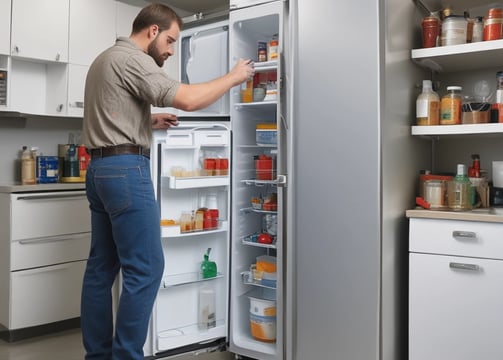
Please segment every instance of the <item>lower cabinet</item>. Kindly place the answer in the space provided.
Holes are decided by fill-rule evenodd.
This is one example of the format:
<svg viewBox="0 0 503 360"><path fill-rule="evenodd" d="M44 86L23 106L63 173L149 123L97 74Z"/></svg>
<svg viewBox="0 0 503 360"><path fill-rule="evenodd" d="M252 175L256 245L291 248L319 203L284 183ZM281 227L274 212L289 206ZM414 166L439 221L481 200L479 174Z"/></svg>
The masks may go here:
<svg viewBox="0 0 503 360"><path fill-rule="evenodd" d="M26 270L11 272L11 312L9 329L19 329L80 317L80 299L83 273L85 269L86 261L67 263Z"/></svg>
<svg viewBox="0 0 503 360"><path fill-rule="evenodd" d="M468 221L437 220L427 219L411 219L410 232L409 277L409 360L442 360L449 359L464 360L501 358L503 351L503 262L500 252L491 246L502 242L503 224ZM494 233L494 229L499 229L499 237ZM478 256L469 256L470 251Z"/></svg>
<svg viewBox="0 0 503 360"><path fill-rule="evenodd" d="M80 300L83 276L90 247L91 233L89 204L83 190L77 191L61 191L6 193L0 193L0 327L16 333L18 338L24 338L19 332L33 332L31 328L80 317Z"/></svg>

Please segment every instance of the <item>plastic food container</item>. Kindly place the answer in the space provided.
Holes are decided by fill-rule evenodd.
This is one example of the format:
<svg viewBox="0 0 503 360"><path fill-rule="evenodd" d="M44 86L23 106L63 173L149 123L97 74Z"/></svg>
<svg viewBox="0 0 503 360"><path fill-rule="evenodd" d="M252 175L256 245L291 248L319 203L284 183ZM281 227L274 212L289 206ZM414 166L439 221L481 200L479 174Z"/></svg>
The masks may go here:
<svg viewBox="0 0 503 360"><path fill-rule="evenodd" d="M277 145L277 128L276 124L268 123L261 123L256 126L256 141L257 145L262 146L273 146Z"/></svg>
<svg viewBox="0 0 503 360"><path fill-rule="evenodd" d="M250 310L249 314L250 318L250 329L252 337L259 341L270 342L276 342L276 301L272 300L262 299L253 297L249 297L250 301Z"/></svg>
<svg viewBox="0 0 503 360"><path fill-rule="evenodd" d="M268 255L261 255L256 258L256 270L259 271L263 271L267 272L272 273L276 272L276 257L275 257Z"/></svg>

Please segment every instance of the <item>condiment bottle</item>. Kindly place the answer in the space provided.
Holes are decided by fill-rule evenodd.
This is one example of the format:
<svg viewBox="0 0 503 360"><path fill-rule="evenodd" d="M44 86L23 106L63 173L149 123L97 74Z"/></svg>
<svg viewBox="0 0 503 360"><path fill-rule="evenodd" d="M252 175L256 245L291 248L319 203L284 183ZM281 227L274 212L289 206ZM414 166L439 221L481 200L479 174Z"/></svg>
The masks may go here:
<svg viewBox="0 0 503 360"><path fill-rule="evenodd" d="M437 93L433 91L432 86L431 80L423 80L423 84L422 93L418 97L416 103L416 113L417 125L438 125L440 112L439 113L440 105L440 101L439 97Z"/></svg>
<svg viewBox="0 0 503 360"><path fill-rule="evenodd" d="M480 172L480 156L477 154L473 154L471 155L472 159L472 165L468 170L468 176L470 177L479 178L481 177Z"/></svg>
<svg viewBox="0 0 503 360"><path fill-rule="evenodd" d="M501 39L503 36L503 8L493 8L489 10L484 22L484 26L483 39L485 41Z"/></svg>
<svg viewBox="0 0 503 360"><path fill-rule="evenodd" d="M478 42L483 41L484 26L484 22L483 17L475 17L477 18L473 19L472 38L471 42Z"/></svg>
<svg viewBox="0 0 503 360"><path fill-rule="evenodd" d="M211 251L211 248L208 248L206 253L203 256L203 261L202 261L200 266L201 274L203 279L212 278L217 276L217 266L215 262L211 261L209 261L209 255Z"/></svg>
<svg viewBox="0 0 503 360"><path fill-rule="evenodd" d="M467 210L471 209L472 197L472 186L470 181L466 173L466 168L464 164L457 164L457 173L453 180L448 182L448 205L451 210Z"/></svg>
<svg viewBox="0 0 503 360"><path fill-rule="evenodd" d="M491 118L492 122L496 122L503 123L503 71L498 71L496 74L496 97L495 102L492 107Z"/></svg>
<svg viewBox="0 0 503 360"><path fill-rule="evenodd" d="M423 48L429 48L437 46L440 28L440 21L437 17L433 16L430 16L423 18L422 23L423 44Z"/></svg>
<svg viewBox="0 0 503 360"><path fill-rule="evenodd" d="M35 163L35 159L33 158L32 151L28 150L27 146L23 146L21 156L21 181L23 185L31 185L36 184Z"/></svg>
<svg viewBox="0 0 503 360"><path fill-rule="evenodd" d="M442 97L441 103L440 118L440 125L446 125L461 124L462 106L462 97L461 95L462 87L458 86L448 86L447 88L448 94Z"/></svg>

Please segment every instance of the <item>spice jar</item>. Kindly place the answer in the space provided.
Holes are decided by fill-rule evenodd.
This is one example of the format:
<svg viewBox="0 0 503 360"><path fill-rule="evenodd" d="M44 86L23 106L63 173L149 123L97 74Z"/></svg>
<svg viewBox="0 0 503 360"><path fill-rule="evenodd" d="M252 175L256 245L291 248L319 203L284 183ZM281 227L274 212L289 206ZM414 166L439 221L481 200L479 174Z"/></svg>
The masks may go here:
<svg viewBox="0 0 503 360"><path fill-rule="evenodd" d="M462 98L461 93L462 87L458 86L448 86L447 88L448 94L441 98L440 121L440 125L446 125L461 124L462 106Z"/></svg>
<svg viewBox="0 0 503 360"><path fill-rule="evenodd" d="M489 10L484 22L484 26L483 39L484 41L495 40L503 38L503 8L493 8Z"/></svg>
<svg viewBox="0 0 503 360"><path fill-rule="evenodd" d="M484 22L483 17L477 17L473 20L472 37L471 42L478 42L483 41L484 26Z"/></svg>
<svg viewBox="0 0 503 360"><path fill-rule="evenodd" d="M440 27L440 22L438 18L433 16L428 16L423 19L422 24L423 44L423 48L429 48L437 46L438 39Z"/></svg>

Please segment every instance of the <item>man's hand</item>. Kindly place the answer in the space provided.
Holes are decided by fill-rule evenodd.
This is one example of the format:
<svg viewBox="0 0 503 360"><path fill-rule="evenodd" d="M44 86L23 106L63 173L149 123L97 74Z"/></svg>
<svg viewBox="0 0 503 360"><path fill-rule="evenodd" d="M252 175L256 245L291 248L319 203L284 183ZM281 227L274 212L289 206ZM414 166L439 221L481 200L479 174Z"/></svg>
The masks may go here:
<svg viewBox="0 0 503 360"><path fill-rule="evenodd" d="M151 115L152 127L154 129L167 129L172 126L177 126L179 122L176 115L167 113L157 113Z"/></svg>

